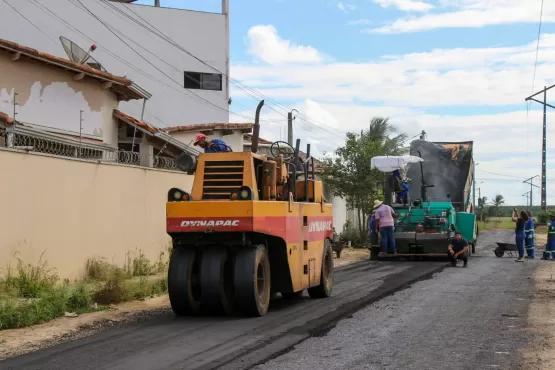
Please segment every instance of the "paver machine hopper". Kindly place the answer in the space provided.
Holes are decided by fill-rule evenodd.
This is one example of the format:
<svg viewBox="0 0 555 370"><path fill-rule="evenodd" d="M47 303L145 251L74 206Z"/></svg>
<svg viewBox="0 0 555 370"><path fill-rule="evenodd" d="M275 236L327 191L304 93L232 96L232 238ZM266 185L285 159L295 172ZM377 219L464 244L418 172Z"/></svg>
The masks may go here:
<svg viewBox="0 0 555 370"><path fill-rule="evenodd" d="M275 142L270 146L270 155L258 154L259 118L263 100L257 108L252 140L252 152L226 152L201 154L197 157L183 157L178 160L181 170L195 175L191 192L176 187L169 190L166 203L167 231L172 239L173 245L168 274L168 289L171 306L176 315L192 315L200 313L259 316L267 314L271 295L279 293L285 298L298 297L306 289L311 298L325 298L331 295L333 280L333 241L332 206L324 200L322 182L316 179L314 173L314 161L310 154L310 145L307 145L306 160L299 156L300 139L294 148L283 142Z"/></svg>
<svg viewBox="0 0 555 370"><path fill-rule="evenodd" d="M410 155L395 157L373 157L372 168L385 172L384 191L385 203L390 205L398 214L395 223L395 240L398 255L394 258L419 258L424 257L447 258L447 248L450 238L454 237L454 232L459 230L470 246L469 254L474 253L478 234L477 222L473 207L474 164L472 157L473 142L429 142L425 140L414 140L410 146ZM379 246L373 246L371 259L386 258L393 258L392 254L378 258ZM398 195L402 189L401 183L410 184L408 193L400 200Z"/></svg>

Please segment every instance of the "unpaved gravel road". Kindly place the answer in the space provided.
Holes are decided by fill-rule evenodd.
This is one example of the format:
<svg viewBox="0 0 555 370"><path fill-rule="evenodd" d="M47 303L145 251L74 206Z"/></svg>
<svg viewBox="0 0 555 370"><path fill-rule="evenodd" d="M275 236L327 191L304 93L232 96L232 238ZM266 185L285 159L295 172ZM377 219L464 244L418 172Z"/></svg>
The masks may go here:
<svg viewBox="0 0 555 370"><path fill-rule="evenodd" d="M534 292L534 283L530 278L535 268L547 262L536 259L523 263L515 263L513 258L498 258L493 255L493 245L495 241L510 242L513 236L510 231L492 231L481 235L479 253L470 260L468 268L447 268L432 279L416 283L412 287L378 301L341 322L324 337L312 338L298 345L295 349L256 368L276 370L297 369L403 369L449 370L464 369L525 369L530 365L521 360L520 349L531 345L531 333L526 329L528 307Z"/></svg>

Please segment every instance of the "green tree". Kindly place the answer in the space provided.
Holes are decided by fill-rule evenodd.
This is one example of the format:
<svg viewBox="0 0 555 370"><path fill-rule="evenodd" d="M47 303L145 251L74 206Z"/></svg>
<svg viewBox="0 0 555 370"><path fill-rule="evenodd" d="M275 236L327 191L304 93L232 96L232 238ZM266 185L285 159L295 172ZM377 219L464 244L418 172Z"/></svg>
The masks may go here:
<svg viewBox="0 0 555 370"><path fill-rule="evenodd" d="M400 155L403 151L402 147L407 138L405 134L398 132L395 127L391 125L388 118L380 117L375 117L371 120L369 128L358 133L347 133L345 144L334 152L334 158L324 158L325 166L323 176L324 181L334 195L345 199L348 207L357 211L358 219L358 228L361 241L365 240L368 231L367 219L373 208L374 201L382 196L382 186L385 175L377 170L371 170L371 158L380 155Z"/></svg>
<svg viewBox="0 0 555 370"><path fill-rule="evenodd" d="M498 218L499 222L500 221L500 217L499 219L500 214L499 207L503 205L505 202L504 198L501 194L497 194L494 199L492 203L493 206L495 210L495 214Z"/></svg>

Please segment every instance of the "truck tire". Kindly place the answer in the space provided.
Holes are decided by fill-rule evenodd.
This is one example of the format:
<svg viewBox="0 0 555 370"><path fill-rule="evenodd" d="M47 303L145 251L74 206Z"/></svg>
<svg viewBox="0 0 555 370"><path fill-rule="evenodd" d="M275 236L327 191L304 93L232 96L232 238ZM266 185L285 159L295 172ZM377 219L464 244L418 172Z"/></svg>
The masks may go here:
<svg viewBox="0 0 555 370"><path fill-rule="evenodd" d="M259 245L254 248L242 248L238 250L235 262L234 276L235 294L235 299L238 306L244 314L254 317L259 316L264 316L267 312L270 300L271 286L270 265L267 251L264 245Z"/></svg>
<svg viewBox="0 0 555 370"><path fill-rule="evenodd" d="M223 247L211 247L204 251L202 256L200 281L202 294L201 299L201 303L202 309L212 314L221 314L232 315L234 311L233 261L227 248Z"/></svg>
<svg viewBox="0 0 555 370"><path fill-rule="evenodd" d="M471 244L471 248L472 254L475 254L476 252L476 242L474 242Z"/></svg>
<svg viewBox="0 0 555 370"><path fill-rule="evenodd" d="M334 273L333 268L333 251L330 240L326 239L324 243L321 274L320 277L320 284L317 286L308 289L309 296L312 298L326 298L331 296L333 285L333 277Z"/></svg>
<svg viewBox="0 0 555 370"><path fill-rule="evenodd" d="M199 255L195 249L178 247L173 249L170 259L168 270L168 293L171 306L175 314L179 316L184 316L198 314L200 310L200 301L201 289L199 279L199 275L200 266Z"/></svg>

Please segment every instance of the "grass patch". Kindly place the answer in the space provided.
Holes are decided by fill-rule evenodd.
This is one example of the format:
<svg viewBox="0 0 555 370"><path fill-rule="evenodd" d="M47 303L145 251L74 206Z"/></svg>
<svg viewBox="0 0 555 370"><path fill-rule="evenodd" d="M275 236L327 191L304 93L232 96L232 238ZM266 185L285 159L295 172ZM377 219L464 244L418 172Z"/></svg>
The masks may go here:
<svg viewBox="0 0 555 370"><path fill-rule="evenodd" d="M141 300L163 294L167 292L167 251L160 253L159 259L153 263L147 259L141 251L122 267L109 263L105 258L92 258L87 261L85 268L85 275L83 279L73 284L60 280L54 269L49 269L45 260L41 257L36 265L27 264L18 258L16 268L9 268L5 277L0 280L0 330L19 328L39 324L63 316L65 312L80 314L105 309L107 305L136 300Z"/></svg>
<svg viewBox="0 0 555 370"><path fill-rule="evenodd" d="M479 222L478 225L480 231L487 230L513 230L514 232L515 226L515 222L512 221L511 217L490 217L487 222ZM537 219L536 222L535 234L547 234L547 228L543 225L538 225Z"/></svg>

